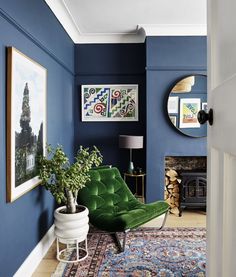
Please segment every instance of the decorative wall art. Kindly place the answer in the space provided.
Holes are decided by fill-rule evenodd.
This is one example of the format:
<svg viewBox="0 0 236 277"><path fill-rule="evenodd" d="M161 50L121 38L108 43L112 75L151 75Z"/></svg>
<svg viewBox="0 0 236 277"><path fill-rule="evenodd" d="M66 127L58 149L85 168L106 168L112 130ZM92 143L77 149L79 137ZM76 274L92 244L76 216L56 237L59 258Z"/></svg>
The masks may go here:
<svg viewBox="0 0 236 277"><path fill-rule="evenodd" d="M170 115L169 117L173 125L176 126L177 124L177 117L175 116Z"/></svg>
<svg viewBox="0 0 236 277"><path fill-rule="evenodd" d="M82 114L82 121L138 121L138 85L82 85L81 99L82 107L81 106Z"/></svg>
<svg viewBox="0 0 236 277"><path fill-rule="evenodd" d="M202 111L203 109L206 113L208 109L207 108L207 102L202 102Z"/></svg>
<svg viewBox="0 0 236 277"><path fill-rule="evenodd" d="M29 58L13 47L8 47L8 64L7 87L7 201L11 202L18 198L39 184L38 172L37 168L39 155L45 154L46 132L46 78L47 74L46 69L39 64Z"/></svg>
<svg viewBox="0 0 236 277"><path fill-rule="evenodd" d="M200 109L201 105L201 99L199 98L181 98L180 101L180 118L179 127L182 128L200 128L200 123L198 122L197 115Z"/></svg>
<svg viewBox="0 0 236 277"><path fill-rule="evenodd" d="M177 96L172 96L168 98L168 113L178 113L178 109L179 97Z"/></svg>

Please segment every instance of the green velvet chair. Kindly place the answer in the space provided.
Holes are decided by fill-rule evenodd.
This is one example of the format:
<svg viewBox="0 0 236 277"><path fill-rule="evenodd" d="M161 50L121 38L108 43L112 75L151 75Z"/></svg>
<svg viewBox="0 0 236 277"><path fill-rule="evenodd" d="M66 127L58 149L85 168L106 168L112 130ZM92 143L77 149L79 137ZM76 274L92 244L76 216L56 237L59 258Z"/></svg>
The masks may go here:
<svg viewBox="0 0 236 277"><path fill-rule="evenodd" d="M136 199L122 178L118 169L114 167L110 168L103 167L96 169L90 171L91 181L87 183L85 187L79 191L78 199L78 203L86 206L89 210L89 218L92 225L102 230L114 233L117 236L116 232L124 232L123 246L118 242L122 252L125 248L126 236L129 230L137 227L165 213L165 216L162 225L160 229L164 226L167 214L168 214L169 206L165 201L158 201L148 204L144 204Z"/></svg>

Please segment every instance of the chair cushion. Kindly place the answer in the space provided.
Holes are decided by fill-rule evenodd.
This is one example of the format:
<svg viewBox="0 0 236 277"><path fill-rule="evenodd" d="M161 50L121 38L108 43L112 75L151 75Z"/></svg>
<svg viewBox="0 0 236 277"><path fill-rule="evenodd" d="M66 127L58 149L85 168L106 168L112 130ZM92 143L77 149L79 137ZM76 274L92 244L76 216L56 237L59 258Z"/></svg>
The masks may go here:
<svg viewBox="0 0 236 277"><path fill-rule="evenodd" d="M98 170L91 170L90 175L91 181L87 183L85 187L79 192L79 203L88 207L90 221L93 225L102 230L113 232L123 231L137 227L158 216L164 213L168 210L169 206L165 201L159 201L149 204L143 204L136 199L122 178L117 168L103 168Z"/></svg>

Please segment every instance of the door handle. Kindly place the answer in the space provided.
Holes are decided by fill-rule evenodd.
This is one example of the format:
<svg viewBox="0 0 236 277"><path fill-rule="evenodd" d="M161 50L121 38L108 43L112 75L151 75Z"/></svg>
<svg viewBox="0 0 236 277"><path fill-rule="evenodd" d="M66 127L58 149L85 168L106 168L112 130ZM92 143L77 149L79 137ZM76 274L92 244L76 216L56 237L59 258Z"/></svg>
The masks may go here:
<svg viewBox="0 0 236 277"><path fill-rule="evenodd" d="M207 122L208 120L209 122L210 123L208 124L213 125L213 111L211 108L208 113L203 110L200 110L198 113L197 117L200 124L203 124Z"/></svg>

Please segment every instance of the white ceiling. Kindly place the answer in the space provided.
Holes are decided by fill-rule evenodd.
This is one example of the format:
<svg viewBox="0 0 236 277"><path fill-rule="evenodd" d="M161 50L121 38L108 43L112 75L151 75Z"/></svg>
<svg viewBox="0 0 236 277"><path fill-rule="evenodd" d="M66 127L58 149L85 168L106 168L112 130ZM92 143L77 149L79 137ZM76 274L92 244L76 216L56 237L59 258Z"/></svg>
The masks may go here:
<svg viewBox="0 0 236 277"><path fill-rule="evenodd" d="M134 42L144 42L145 36L166 35L206 35L206 0L45 0L65 29L75 43L111 43Z"/></svg>

